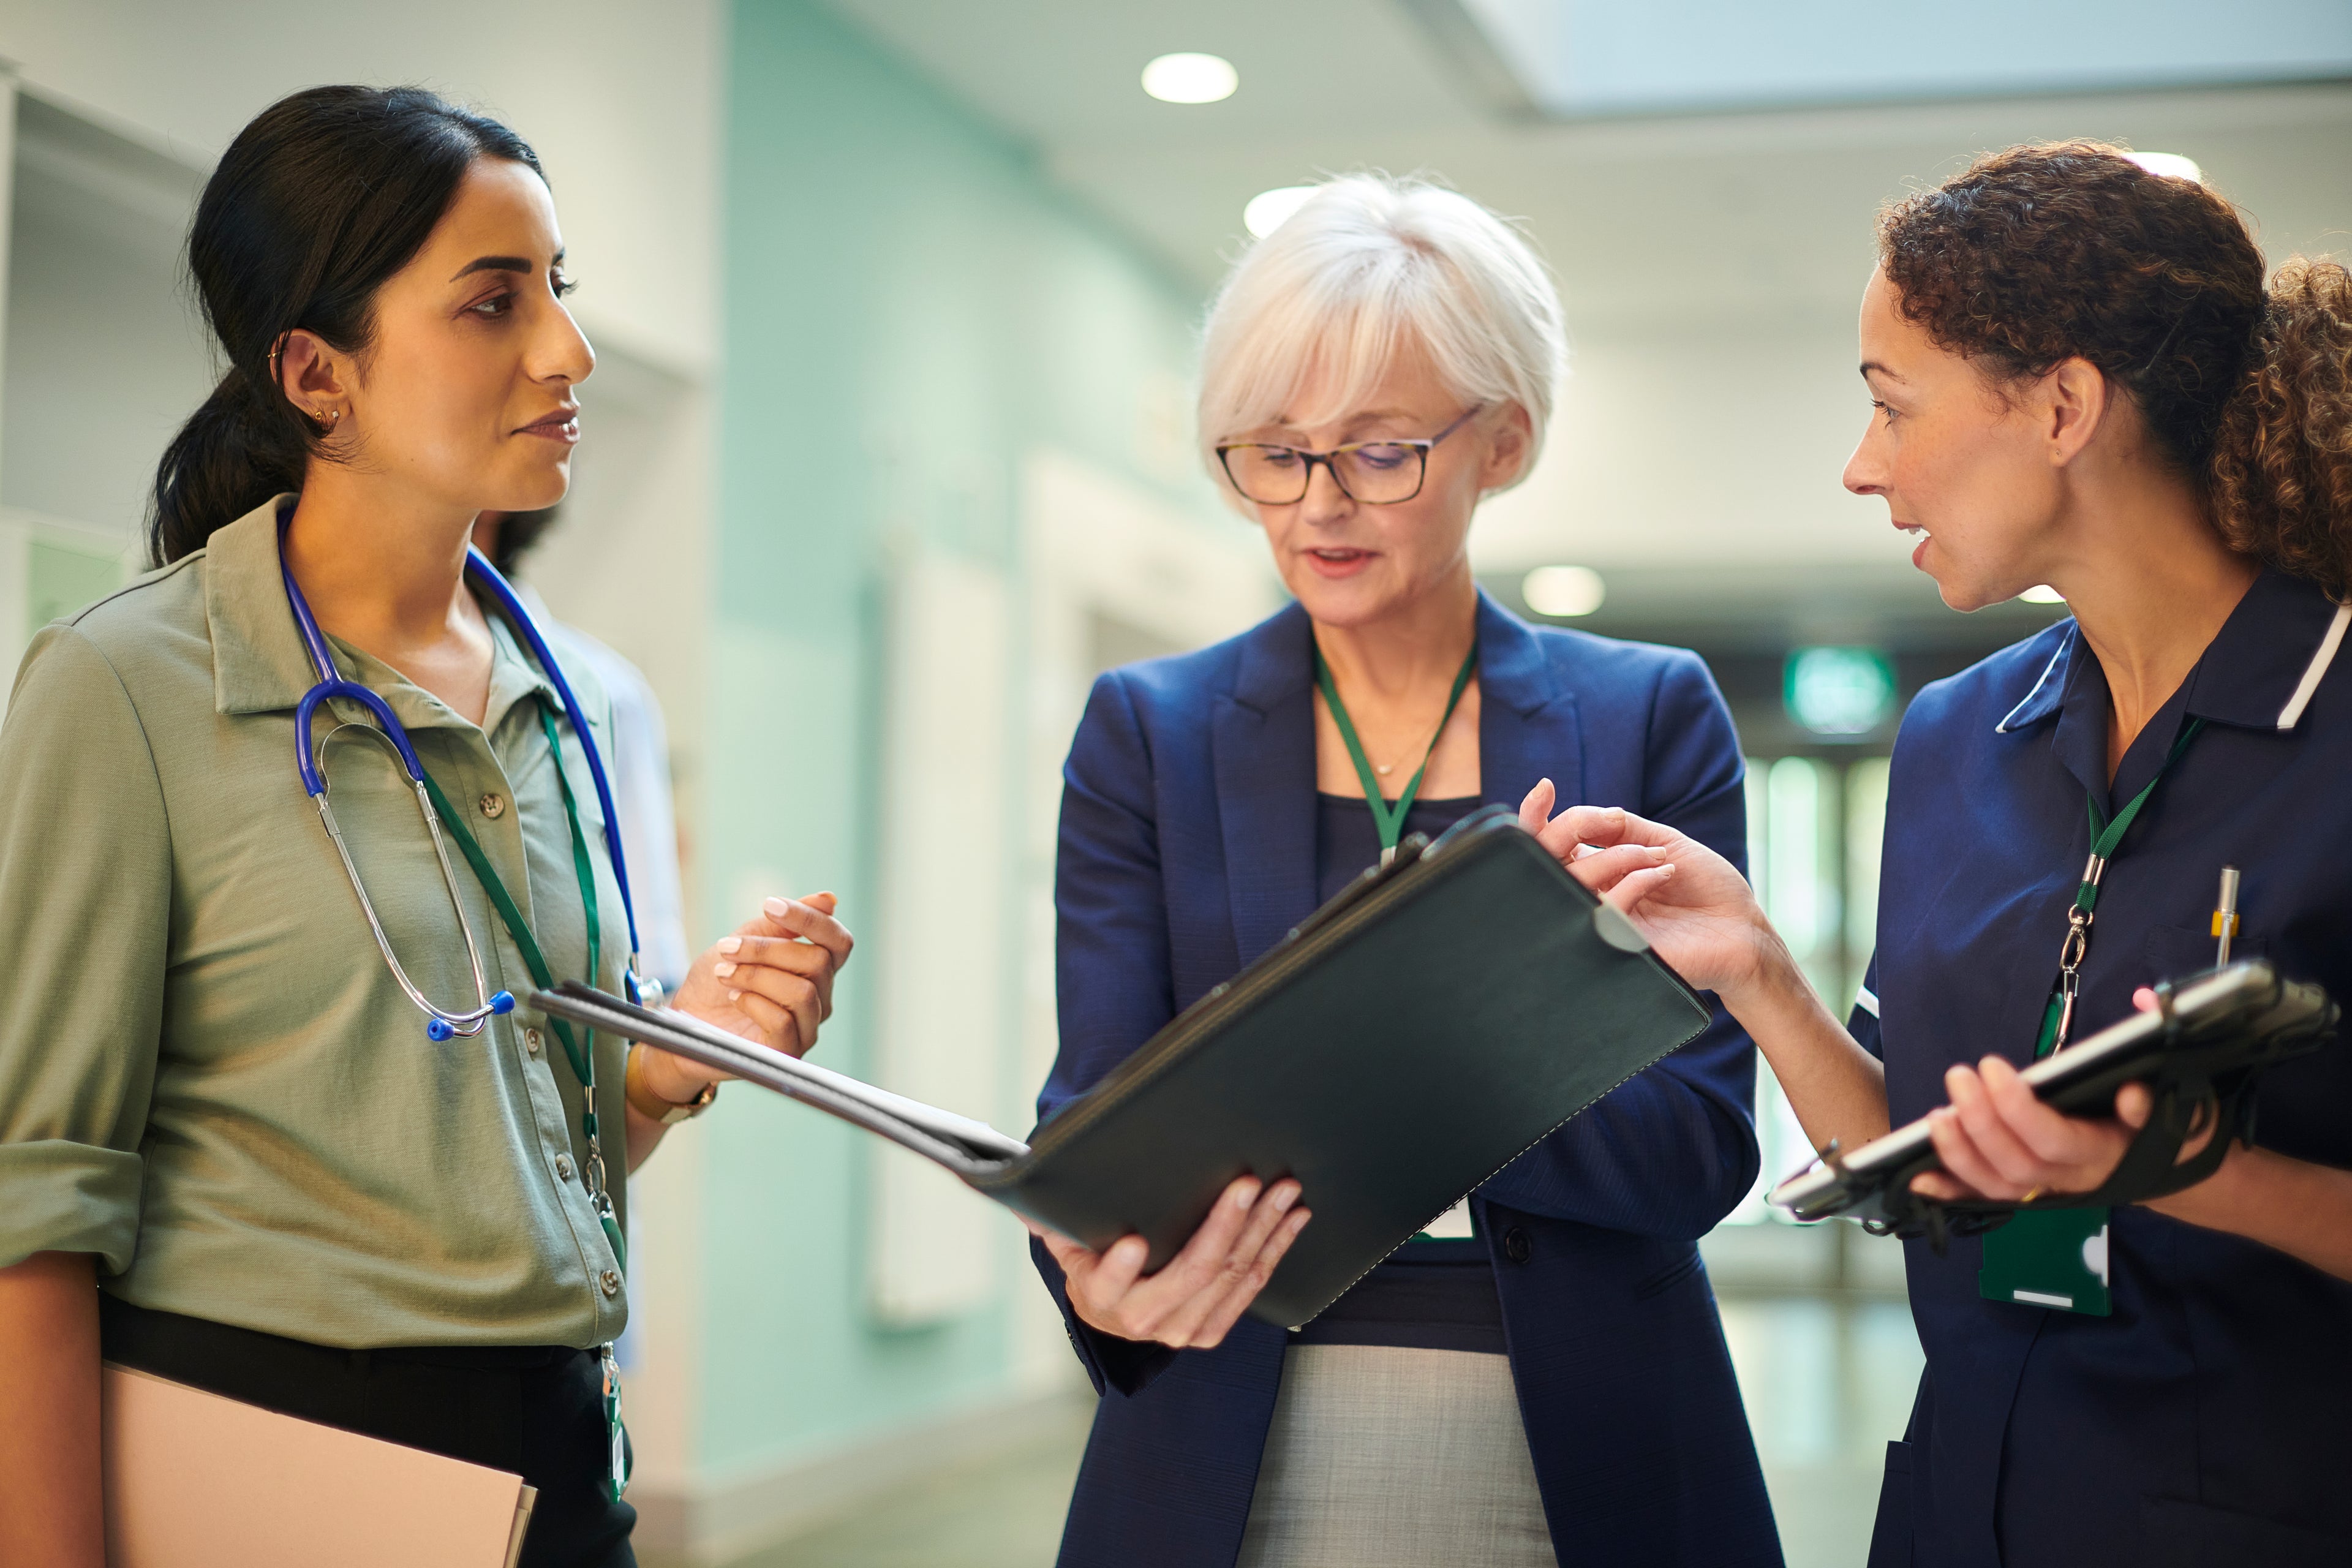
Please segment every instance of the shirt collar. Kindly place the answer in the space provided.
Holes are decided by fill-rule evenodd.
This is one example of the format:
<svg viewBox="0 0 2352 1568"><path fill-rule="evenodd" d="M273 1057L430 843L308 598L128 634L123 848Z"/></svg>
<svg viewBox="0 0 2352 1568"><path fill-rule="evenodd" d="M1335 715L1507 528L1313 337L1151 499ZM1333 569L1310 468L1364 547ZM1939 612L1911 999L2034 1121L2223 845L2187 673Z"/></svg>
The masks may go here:
<svg viewBox="0 0 2352 1568"><path fill-rule="evenodd" d="M2296 727L2314 691L2332 666L2352 623L2352 607L2336 606L2314 584L2265 569L2248 590L2188 677L2185 711L2191 716L2239 727L2290 732ZM2001 733L2021 730L2058 713L2074 685L2077 662L2089 657L2077 626L2070 619L2050 629L2029 645L2036 656L2025 667L2034 672L2032 680L1995 727Z"/></svg>
<svg viewBox="0 0 2352 1568"><path fill-rule="evenodd" d="M293 503L292 493L276 496L236 521L212 532L205 545L205 592L214 661L216 711L226 716L292 709L316 679L294 620L281 578L278 522L280 508Z"/></svg>
<svg viewBox="0 0 2352 1568"><path fill-rule="evenodd" d="M2025 666L2034 671L2034 679L2019 700L1996 724L1996 731L2005 733L2029 727L2055 713L2061 707L2069 680L2073 653L2082 645L2075 625L2070 617L2029 640L2030 656Z"/></svg>
<svg viewBox="0 0 2352 1568"><path fill-rule="evenodd" d="M2339 653L2352 609L2334 605L2316 584L2266 569L2250 588L2189 678L2187 711L2193 716L2239 727L2290 731L2299 724L2307 703Z"/></svg>
<svg viewBox="0 0 2352 1568"><path fill-rule="evenodd" d="M226 715L291 710L318 679L295 622L280 569L278 518L296 500L291 492L278 496L211 534L205 547L205 600L214 656L216 711ZM463 727L467 721L382 661L331 637L341 672L383 695L404 727ZM517 700L536 692L557 704L553 685L525 654L499 615L489 613L494 648L490 698L483 729L491 731Z"/></svg>

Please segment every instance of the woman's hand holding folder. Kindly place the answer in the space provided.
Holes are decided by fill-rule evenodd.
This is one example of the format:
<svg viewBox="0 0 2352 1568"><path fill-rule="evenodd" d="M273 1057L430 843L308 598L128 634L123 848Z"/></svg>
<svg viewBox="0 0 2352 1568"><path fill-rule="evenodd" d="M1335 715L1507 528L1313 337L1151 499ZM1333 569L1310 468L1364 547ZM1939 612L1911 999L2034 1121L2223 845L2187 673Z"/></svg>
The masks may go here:
<svg viewBox="0 0 2352 1568"><path fill-rule="evenodd" d="M820 1026L831 1016L835 976L854 949L854 936L834 917L839 901L830 891L793 899L769 897L761 912L696 959L671 1004L728 1032L798 1058L814 1046ZM711 1069L656 1052L666 1070L675 1068L689 1099L715 1076Z"/></svg>
<svg viewBox="0 0 2352 1568"><path fill-rule="evenodd" d="M1522 802L1521 821L1586 888L1617 907L1690 985L1716 993L1763 1050L1817 1148L1836 1140L1850 1151L1887 1131L1883 1071L1827 1014L1735 866L1675 829L1616 808L1575 806L1552 816L1553 789L1546 779ZM1971 1197L2013 1200L2042 1193L2093 1193L2105 1184L2152 1109L2147 1087L2129 1083L2118 1090L2114 1119L2064 1115L2042 1101L2005 1058L1988 1055L1977 1068L1957 1063L1945 1073L1949 1104L1930 1113L1930 1131L1943 1170L1916 1176L1911 1190L1941 1202ZM2184 1193L2149 1205L2188 1218L2200 1200ZM2183 1146L2183 1160L2203 1148L2210 1128ZM2152 992L2135 998L2144 1009L2155 1005Z"/></svg>
<svg viewBox="0 0 2352 1568"><path fill-rule="evenodd" d="M1183 1249L1156 1274L1141 1276L1150 1246L1142 1236L1130 1234L1099 1253L1026 1219L1065 1273L1069 1301L1082 1321L1102 1331L1129 1341L1159 1342L1178 1349L1215 1347L1255 1299L1309 1218L1309 1210L1294 1206L1302 1189L1286 1178L1263 1189L1256 1177L1244 1176L1232 1183Z"/></svg>
<svg viewBox="0 0 2352 1568"><path fill-rule="evenodd" d="M2021 1199L2033 1193L2092 1193L2106 1184L2153 1110L2153 1097L2145 1083L2126 1083L2116 1092L2113 1120L2063 1115L2042 1102L2007 1059L1988 1056L1976 1068L1958 1063L1948 1068L1944 1079L1950 1104L1929 1113L1929 1131L1947 1174L1931 1171L1913 1179L1912 1191L1946 1201L1979 1194L1997 1199ZM2192 1218L2197 1200L2179 1194L2148 1201L2151 1208ZM2210 1120L2204 1129L2182 1143L2178 1159L2184 1163L2203 1151L2213 1132ZM2143 1013L2157 1009L2155 991L2143 986L2135 993L2134 1003Z"/></svg>

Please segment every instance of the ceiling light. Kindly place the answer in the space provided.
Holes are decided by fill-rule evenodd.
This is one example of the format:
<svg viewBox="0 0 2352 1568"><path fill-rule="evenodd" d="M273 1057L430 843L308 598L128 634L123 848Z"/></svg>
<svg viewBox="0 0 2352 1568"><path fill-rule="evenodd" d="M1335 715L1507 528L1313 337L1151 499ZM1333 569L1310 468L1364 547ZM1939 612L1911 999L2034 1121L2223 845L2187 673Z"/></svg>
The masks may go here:
<svg viewBox="0 0 2352 1568"><path fill-rule="evenodd" d="M2139 152L2126 154L2130 160L2150 173L2160 176L2183 179L2201 184L2201 167L2193 160L2182 154L2158 152Z"/></svg>
<svg viewBox="0 0 2352 1568"><path fill-rule="evenodd" d="M1530 610L1544 616L1566 618L1586 616L1597 610L1605 599L1605 584L1598 573L1587 567L1573 565L1547 565L1529 571L1521 584L1521 597Z"/></svg>
<svg viewBox="0 0 2352 1568"><path fill-rule="evenodd" d="M2022 602L2039 605L2056 605L2065 603L2063 595L2058 590L2047 584L2029 588L2017 596Z"/></svg>
<svg viewBox="0 0 2352 1568"><path fill-rule="evenodd" d="M1260 193L1245 205L1243 215L1244 226L1254 237L1264 238L1278 227L1314 195L1319 187L1311 184L1272 188Z"/></svg>
<svg viewBox="0 0 2352 1568"><path fill-rule="evenodd" d="M1171 103L1194 104L1218 101L1231 96L1238 86L1238 72L1229 61L1218 56L1201 53L1173 53L1157 57L1146 65L1140 77L1143 89L1150 97Z"/></svg>

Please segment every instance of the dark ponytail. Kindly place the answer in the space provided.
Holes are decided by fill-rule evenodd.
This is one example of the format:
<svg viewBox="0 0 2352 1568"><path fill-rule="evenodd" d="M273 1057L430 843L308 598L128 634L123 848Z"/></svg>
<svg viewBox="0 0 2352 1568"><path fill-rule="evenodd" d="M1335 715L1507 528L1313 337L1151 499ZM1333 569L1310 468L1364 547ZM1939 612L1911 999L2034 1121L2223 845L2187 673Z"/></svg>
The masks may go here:
<svg viewBox="0 0 2352 1568"><path fill-rule="evenodd" d="M2222 416L2210 469L2220 523L2231 543L2284 570L2321 583L2339 603L2352 598L2352 274L2337 263L2295 258L2282 267L2271 284L2256 338L2252 369Z"/></svg>
<svg viewBox="0 0 2352 1568"><path fill-rule="evenodd" d="M2263 255L2234 206L2196 181L2153 174L2111 145L2071 142L2012 148L1983 158L1947 184L1889 205L1879 220L1881 265L1907 318L1925 326L1939 345L1978 358L1999 377L2038 376L2071 356L2087 360L2132 395L2160 456L2200 487L2217 527L2231 546L2318 584L2340 602L2352 594L2352 276L2334 262L2291 259L2266 287Z"/></svg>
<svg viewBox="0 0 2352 1568"><path fill-rule="evenodd" d="M155 479L149 541L152 562L163 565L202 547L212 532L281 492L299 489L321 435L281 393L273 373L273 351L292 329L309 330L341 352L359 352L370 342L375 290L415 255L451 202L474 159L488 155L524 164L545 176L531 148L504 124L458 108L423 89L334 86L305 89L274 104L243 129L225 153L199 200L188 241L188 268L229 366L220 384L166 447Z"/></svg>

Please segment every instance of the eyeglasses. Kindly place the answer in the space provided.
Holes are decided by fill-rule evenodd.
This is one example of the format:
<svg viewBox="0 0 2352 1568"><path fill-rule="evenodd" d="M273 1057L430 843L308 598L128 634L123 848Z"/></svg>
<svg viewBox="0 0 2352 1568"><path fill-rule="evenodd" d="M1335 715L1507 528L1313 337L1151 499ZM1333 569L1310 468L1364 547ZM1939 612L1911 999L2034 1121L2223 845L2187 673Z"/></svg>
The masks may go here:
<svg viewBox="0 0 2352 1568"><path fill-rule="evenodd" d="M1433 437L1412 440L1388 440L1351 443L1320 453L1287 446L1262 443L1225 443L1213 448L1230 481L1244 498L1262 505L1289 505L1305 499L1315 466L1324 465L1343 494L1361 504L1385 505L1413 500L1423 485L1429 451L1483 410L1484 404L1472 406Z"/></svg>

